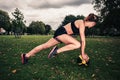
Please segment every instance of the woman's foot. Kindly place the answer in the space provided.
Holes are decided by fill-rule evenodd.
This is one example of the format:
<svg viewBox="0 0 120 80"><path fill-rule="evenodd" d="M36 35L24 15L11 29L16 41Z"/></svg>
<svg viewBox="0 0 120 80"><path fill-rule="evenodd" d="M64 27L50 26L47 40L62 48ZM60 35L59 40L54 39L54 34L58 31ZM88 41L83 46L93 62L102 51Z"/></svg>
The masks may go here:
<svg viewBox="0 0 120 80"><path fill-rule="evenodd" d="M22 64L27 64L28 63L28 59L25 55L27 54L21 54L21 58Z"/></svg>
<svg viewBox="0 0 120 80"><path fill-rule="evenodd" d="M53 48L50 53L49 52L48 58L52 58L56 56L57 55L57 51L58 47L57 46L53 47Z"/></svg>

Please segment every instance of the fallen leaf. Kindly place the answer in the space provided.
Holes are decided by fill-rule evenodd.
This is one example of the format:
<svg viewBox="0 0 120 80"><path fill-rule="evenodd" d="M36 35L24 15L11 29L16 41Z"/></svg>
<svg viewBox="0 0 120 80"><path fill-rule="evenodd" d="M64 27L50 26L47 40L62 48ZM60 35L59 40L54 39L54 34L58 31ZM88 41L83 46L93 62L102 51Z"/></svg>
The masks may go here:
<svg viewBox="0 0 120 80"><path fill-rule="evenodd" d="M17 70L15 68L13 71L12 69L12 73L16 73Z"/></svg>
<svg viewBox="0 0 120 80"><path fill-rule="evenodd" d="M92 74L92 77L95 77L95 74Z"/></svg>

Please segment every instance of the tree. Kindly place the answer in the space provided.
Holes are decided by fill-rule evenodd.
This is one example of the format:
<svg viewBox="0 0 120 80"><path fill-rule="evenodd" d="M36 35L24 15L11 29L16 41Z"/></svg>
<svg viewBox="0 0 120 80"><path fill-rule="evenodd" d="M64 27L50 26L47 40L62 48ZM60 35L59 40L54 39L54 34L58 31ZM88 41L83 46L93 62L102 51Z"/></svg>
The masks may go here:
<svg viewBox="0 0 120 80"><path fill-rule="evenodd" d="M36 22L34 21L32 21L29 26L27 30L28 30L28 33L33 34L37 34L38 32L37 33Z"/></svg>
<svg viewBox="0 0 120 80"><path fill-rule="evenodd" d="M79 20L77 19L82 19L82 20L86 17L82 15L77 15L76 19Z"/></svg>
<svg viewBox="0 0 120 80"><path fill-rule="evenodd" d="M63 21L61 26L63 26L70 22L72 22L76 20L76 17L73 15L69 15L65 17Z"/></svg>
<svg viewBox="0 0 120 80"><path fill-rule="evenodd" d="M101 35L100 32L100 28L99 27L101 26L97 25L93 27L88 29L89 28L86 28L85 35L88 36L94 37L96 35Z"/></svg>
<svg viewBox="0 0 120 80"><path fill-rule="evenodd" d="M10 20L10 18L7 12L0 10L0 29L1 27L5 29L8 33L8 35L11 29Z"/></svg>
<svg viewBox="0 0 120 80"><path fill-rule="evenodd" d="M118 31L115 32L120 33L120 29L119 25L120 27L119 21L120 23L120 17L119 19L120 15L120 0L93 0L94 7L96 11L98 11L101 17L102 24L101 28L102 26L101 30L102 28L102 32L105 32L110 30L114 28ZM107 32L107 34L108 33L110 32Z"/></svg>
<svg viewBox="0 0 120 80"><path fill-rule="evenodd" d="M39 22L40 34L45 34L46 30L45 29L45 24L41 21Z"/></svg>
<svg viewBox="0 0 120 80"><path fill-rule="evenodd" d="M35 21L37 22L33 21L32 21L28 28L28 33L33 34L45 34L45 24L41 21Z"/></svg>
<svg viewBox="0 0 120 80"><path fill-rule="evenodd" d="M51 28L51 26L49 25L45 25L45 34L48 34L50 32Z"/></svg>
<svg viewBox="0 0 120 80"><path fill-rule="evenodd" d="M15 9L15 12L12 13L13 17L14 15L14 19L12 19L12 26L13 24L12 29L15 34L15 37L21 37L21 33L22 34L24 29L25 29L26 26L25 25L24 16L18 8Z"/></svg>
<svg viewBox="0 0 120 80"><path fill-rule="evenodd" d="M66 16L62 22L63 23L59 26L63 26L70 22L72 22L79 19L84 19L85 18L82 14L81 16L79 15L75 16L73 15L70 15Z"/></svg>

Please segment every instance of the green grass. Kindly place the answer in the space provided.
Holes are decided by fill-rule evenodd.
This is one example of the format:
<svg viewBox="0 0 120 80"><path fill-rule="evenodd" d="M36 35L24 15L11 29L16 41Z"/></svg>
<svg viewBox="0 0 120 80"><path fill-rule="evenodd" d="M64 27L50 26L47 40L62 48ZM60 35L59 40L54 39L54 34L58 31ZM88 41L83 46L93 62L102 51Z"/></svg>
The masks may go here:
<svg viewBox="0 0 120 80"><path fill-rule="evenodd" d="M27 52L36 46L45 42L51 38L53 36L22 36L22 38L18 39L13 36L0 36L0 80L120 80L120 37L116 38L114 36L113 38L109 37L90 38L86 38L87 44L86 48L86 52L90 57L90 63L89 67L78 66L76 62L76 58L77 58L79 54L79 50L76 50L65 52L64 53L57 56L56 58L48 59L47 56L51 48L45 50L40 52L30 59L28 64L24 65L21 64L21 60L20 57L21 53L23 53ZM58 46L60 47L64 45L65 44L59 44Z"/></svg>

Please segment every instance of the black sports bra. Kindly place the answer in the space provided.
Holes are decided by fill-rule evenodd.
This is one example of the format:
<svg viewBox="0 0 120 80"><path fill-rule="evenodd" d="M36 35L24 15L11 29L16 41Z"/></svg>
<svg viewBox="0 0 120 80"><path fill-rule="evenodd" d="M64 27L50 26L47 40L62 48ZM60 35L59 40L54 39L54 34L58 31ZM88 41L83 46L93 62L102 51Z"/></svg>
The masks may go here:
<svg viewBox="0 0 120 80"><path fill-rule="evenodd" d="M79 30L75 25L75 21L71 22L71 27L74 34L79 34Z"/></svg>

